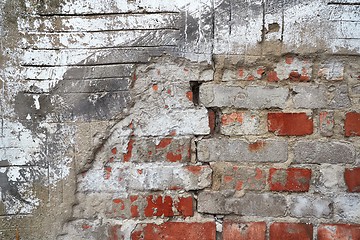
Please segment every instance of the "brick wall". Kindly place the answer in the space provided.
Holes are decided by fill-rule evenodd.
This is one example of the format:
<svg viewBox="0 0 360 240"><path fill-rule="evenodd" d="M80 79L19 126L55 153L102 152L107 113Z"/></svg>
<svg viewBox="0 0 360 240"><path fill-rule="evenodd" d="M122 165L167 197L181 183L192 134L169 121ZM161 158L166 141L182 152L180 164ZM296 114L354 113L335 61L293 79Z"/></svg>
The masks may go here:
<svg viewBox="0 0 360 240"><path fill-rule="evenodd" d="M0 239L115 240L193 239L204 240L262 239L266 240L289 239L360 239L360 59L359 2L350 0L283 1L277 0L238 1L224 0L179 1L129 0L100 1L96 0L0 0L1 69L0 82Z"/></svg>

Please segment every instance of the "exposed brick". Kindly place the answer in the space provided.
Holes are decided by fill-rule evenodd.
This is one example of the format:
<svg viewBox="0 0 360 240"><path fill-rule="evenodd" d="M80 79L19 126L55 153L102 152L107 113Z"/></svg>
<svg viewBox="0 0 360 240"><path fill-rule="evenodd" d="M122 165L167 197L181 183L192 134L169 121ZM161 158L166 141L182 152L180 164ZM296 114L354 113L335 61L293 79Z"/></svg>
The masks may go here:
<svg viewBox="0 0 360 240"><path fill-rule="evenodd" d="M271 191L278 191L301 192L305 192L309 190L310 183L311 177L311 169L291 168L285 169L281 169L271 168L269 171L269 183Z"/></svg>
<svg viewBox="0 0 360 240"><path fill-rule="evenodd" d="M360 192L360 167L356 168L350 169L345 169L344 175L345 181L346 184L349 192Z"/></svg>
<svg viewBox="0 0 360 240"><path fill-rule="evenodd" d="M332 203L331 199L323 196L314 195L308 196L301 196L297 195L292 197L291 197L289 202L291 203L289 208L290 212L290 215L294 217L310 217L323 218L327 218L331 217L332 209Z"/></svg>
<svg viewBox="0 0 360 240"><path fill-rule="evenodd" d="M327 141L326 142L320 141L298 141L294 146L294 162L299 163L352 163L355 159L355 149L353 145L349 142L345 142Z"/></svg>
<svg viewBox="0 0 360 240"><path fill-rule="evenodd" d="M258 86L249 86L245 88L234 86L229 86L218 84L208 83L200 85L200 99L201 103L208 107L228 107L232 106L236 108L260 109L271 108L283 108L286 106L286 102L289 90L287 88L279 87L272 88L268 87Z"/></svg>
<svg viewBox="0 0 360 240"><path fill-rule="evenodd" d="M216 115L215 111L211 110L209 110L208 113L209 122L210 134L213 134L215 132L216 128Z"/></svg>
<svg viewBox="0 0 360 240"><path fill-rule="evenodd" d="M198 160L202 162L215 162L219 161L236 162L286 162L288 153L287 151L288 145L287 141L283 140L275 140L271 139L263 140L259 140L255 142L250 143L244 140L239 139L217 138L211 139L203 139L198 142Z"/></svg>
<svg viewBox="0 0 360 240"><path fill-rule="evenodd" d="M292 136L298 136L309 135L313 133L313 122L311 117L308 117L306 113L268 113L268 130L271 132L275 132L276 135L285 136L291 135Z"/></svg>
<svg viewBox="0 0 360 240"><path fill-rule="evenodd" d="M297 223L283 223L277 222L279 223L274 223L270 225L270 240L288 239L295 240L312 240L313 238L313 227L311 224Z"/></svg>
<svg viewBox="0 0 360 240"><path fill-rule="evenodd" d="M239 198L230 198L226 200L226 204L225 208L231 212L237 214L245 216L254 216L273 217L284 216L286 211L286 201L285 197L277 194L265 193L253 193L247 192L245 195Z"/></svg>
<svg viewBox="0 0 360 240"><path fill-rule="evenodd" d="M323 224L318 227L318 232L317 237L318 235L318 240L344 240L351 239L353 240L360 239L360 225L344 224Z"/></svg>
<svg viewBox="0 0 360 240"><path fill-rule="evenodd" d="M350 113L346 113L345 124L345 136L349 137L350 136L360 136L360 113L354 112L348 112Z"/></svg>
<svg viewBox="0 0 360 240"><path fill-rule="evenodd" d="M326 94L327 90L325 86L319 85L321 86L316 86L310 85L312 86L293 86L293 90L296 94L293 98L294 107L297 108L307 108L312 109L323 108L328 107Z"/></svg>
<svg viewBox="0 0 360 240"><path fill-rule="evenodd" d="M227 135L245 135L256 134L254 135L265 133L266 131L264 122L265 122L257 112L233 112L231 113L223 113L221 117L221 126L220 130L222 134Z"/></svg>
<svg viewBox="0 0 360 240"><path fill-rule="evenodd" d="M142 224L137 225L136 229L132 232L131 236L131 240L147 240L162 239L183 240L187 239L198 240L216 240L216 231L215 222L194 222L190 223L188 222L166 222L159 225L154 223Z"/></svg>
<svg viewBox="0 0 360 240"><path fill-rule="evenodd" d="M213 179L212 190L223 190L230 189L239 191L244 189L255 190L261 190L265 188L266 184L266 172L260 168L252 167L246 167L232 164L228 163L217 163L211 165L213 172Z"/></svg>
<svg viewBox="0 0 360 240"><path fill-rule="evenodd" d="M265 240L266 238L266 223L264 222L250 222L244 223L231 221L229 220L225 220L223 224L223 240Z"/></svg>
<svg viewBox="0 0 360 240"><path fill-rule="evenodd" d="M187 217L193 215L193 197L186 195L179 195L175 194L169 195L150 194L148 195L132 195L127 198L117 198L113 199L111 208L107 215L111 217L129 218L133 218L160 217L167 217L178 216Z"/></svg>
<svg viewBox="0 0 360 240"><path fill-rule="evenodd" d="M324 136L328 137L333 135L334 123L334 112L320 112L319 115L319 130L321 135Z"/></svg>

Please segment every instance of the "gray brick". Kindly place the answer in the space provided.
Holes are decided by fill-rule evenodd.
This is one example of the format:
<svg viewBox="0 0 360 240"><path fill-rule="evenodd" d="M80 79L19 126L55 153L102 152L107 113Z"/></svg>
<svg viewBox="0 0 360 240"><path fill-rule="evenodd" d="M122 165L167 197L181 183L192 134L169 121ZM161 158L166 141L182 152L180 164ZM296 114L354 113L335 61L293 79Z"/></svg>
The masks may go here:
<svg viewBox="0 0 360 240"><path fill-rule="evenodd" d="M320 196L295 196L290 198L290 212L291 216L296 217L316 217L320 218L321 217L326 218L330 217L330 216L332 212L331 206L332 208L332 201L328 198Z"/></svg>
<svg viewBox="0 0 360 240"><path fill-rule="evenodd" d="M238 139L219 138L217 139L203 139L198 142L198 160L204 162L214 162L218 161L235 162L285 162L287 159L288 153L287 149L288 145L287 141L283 140L273 140L259 141L254 143L250 143L244 140Z"/></svg>
<svg viewBox="0 0 360 240"><path fill-rule="evenodd" d="M295 144L294 149L294 162L299 163L352 163L355 159L355 150L352 144L348 142L336 142L332 141L327 142L311 141L303 141Z"/></svg>
<svg viewBox="0 0 360 240"><path fill-rule="evenodd" d="M237 108L261 109L268 108L284 108L286 104L287 96L288 98L288 88L277 87L249 86L245 88L234 86L229 86L217 84L209 84L211 83L201 85L200 90L200 99L201 103L208 107L224 107L231 106Z"/></svg>
<svg viewBox="0 0 360 240"><path fill-rule="evenodd" d="M258 216L273 217L284 216L286 209L286 201L284 196L276 194L266 193L256 194L258 193L246 193L243 197L239 198L232 198L226 201L226 209L236 214L242 215L253 216Z"/></svg>
<svg viewBox="0 0 360 240"><path fill-rule="evenodd" d="M360 198L358 194L344 194L346 195L342 195L335 198L334 203L335 218L337 218L337 220L344 221L360 222Z"/></svg>
<svg viewBox="0 0 360 240"><path fill-rule="evenodd" d="M334 89L333 90L330 94L329 104L329 108L337 109L340 108L345 108L350 107L351 103L349 96L348 88L346 84L341 84L343 85L338 85L330 86Z"/></svg>
<svg viewBox="0 0 360 240"><path fill-rule="evenodd" d="M221 191L223 192L215 191L202 191L198 196L198 209L197 207L198 212L214 214L227 214L231 213L230 211L225 208L225 204L228 197L233 195L234 191Z"/></svg>
<svg viewBox="0 0 360 240"><path fill-rule="evenodd" d="M296 94L293 98L294 106L296 108L308 108L312 109L317 108L325 108L327 105L326 92L326 88L323 86L305 86L299 85L301 86L293 86L293 91L297 93Z"/></svg>

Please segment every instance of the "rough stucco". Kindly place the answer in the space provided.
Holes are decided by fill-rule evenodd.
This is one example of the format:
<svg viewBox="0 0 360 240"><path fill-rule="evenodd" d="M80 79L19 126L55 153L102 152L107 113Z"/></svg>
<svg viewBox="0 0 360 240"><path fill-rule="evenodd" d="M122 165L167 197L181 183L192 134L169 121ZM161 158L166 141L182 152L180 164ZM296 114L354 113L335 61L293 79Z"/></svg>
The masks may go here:
<svg viewBox="0 0 360 240"><path fill-rule="evenodd" d="M294 153L286 152L295 145L296 139L270 141L266 149L269 153L258 155L247 149L248 143L260 138L273 138L266 130L265 112L260 114L258 122L252 122L251 115L241 130L236 124L220 128L217 115L216 134L242 137L231 151L226 150L228 139L208 140L212 130L209 126L209 111L224 114L237 110L251 109L254 116L262 111L275 110L318 112L324 109L336 110L335 121L343 122L342 112L359 110L358 84L360 44L359 3L353 0L343 1L292 1L264 0L235 2L230 0L168 0L164 1L142 0L127 1L67 0L40 1L36 0L0 0L1 38L0 104L1 114L0 151L0 239L13 239L19 234L22 239L107 239L109 225L121 225L121 232L127 240L138 223L148 222L163 223L167 218L146 220L113 218L107 214L113 199L128 197L132 194L161 191L173 195L178 187L205 199L211 186L215 167L199 163L218 161L217 152L225 151L226 158L220 161L278 162L277 166L286 167L293 163L321 162L319 173L339 171L325 164L341 164L345 162L357 167L360 142L356 137L351 140L349 162L330 158L323 161L321 150L314 150L316 157L299 147ZM360 202L351 196L347 198L332 192L338 206L334 219L341 222L360 223L360 213L343 214L351 206L358 206ZM310 195L287 201L295 203L290 217L308 217L308 212L300 210L312 199ZM200 207L193 217L185 218L185 222L204 222L213 220L214 216L203 210L211 207L209 202L207 207ZM240 193L221 193L219 199L225 196L231 214L244 215L235 202ZM157 146L165 139L170 137L181 146L189 146L189 151L171 146L171 154L161 152ZM300 72L315 84L309 86L285 81L294 70ZM321 208L329 203L314 199L315 217L328 216L328 209ZM333 145L343 145L342 129L337 125L334 136L328 132L335 142L329 145L330 153ZM276 70L280 85L275 87L263 80ZM256 78L256 83L243 82L245 77L238 70L246 67L245 78ZM201 165L200 175L194 174L187 165ZM291 70L284 62L289 53L292 57ZM150 149L158 155L149 157L144 149ZM329 189L325 180L317 189ZM306 154L306 160L299 160L299 151ZM82 231L83 226L91 226L92 232ZM180 153L181 162L172 163L170 159L177 159ZM310 140L321 139L321 135L314 135ZM343 192L344 186L340 184L336 189Z"/></svg>

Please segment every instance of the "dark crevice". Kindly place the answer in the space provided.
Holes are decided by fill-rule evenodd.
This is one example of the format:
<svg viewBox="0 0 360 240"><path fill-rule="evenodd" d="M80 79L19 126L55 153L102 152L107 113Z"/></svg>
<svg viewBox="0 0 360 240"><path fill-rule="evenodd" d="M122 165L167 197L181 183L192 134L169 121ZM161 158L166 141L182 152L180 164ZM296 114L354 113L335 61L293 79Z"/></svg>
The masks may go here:
<svg viewBox="0 0 360 240"><path fill-rule="evenodd" d="M200 90L200 86L202 83L203 82L194 81L190 81L190 85L191 89L193 95L192 100L195 106L199 106L200 102L200 96L199 98Z"/></svg>
<svg viewBox="0 0 360 240"><path fill-rule="evenodd" d="M360 2L354 2L356 3L350 2L329 2L328 5L349 5L360 6Z"/></svg>

